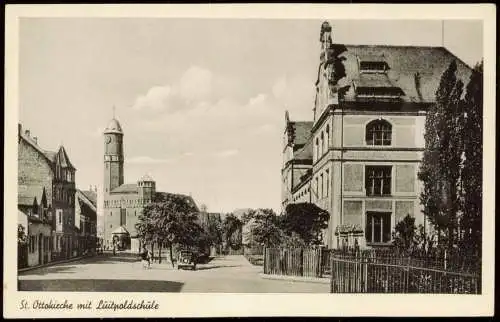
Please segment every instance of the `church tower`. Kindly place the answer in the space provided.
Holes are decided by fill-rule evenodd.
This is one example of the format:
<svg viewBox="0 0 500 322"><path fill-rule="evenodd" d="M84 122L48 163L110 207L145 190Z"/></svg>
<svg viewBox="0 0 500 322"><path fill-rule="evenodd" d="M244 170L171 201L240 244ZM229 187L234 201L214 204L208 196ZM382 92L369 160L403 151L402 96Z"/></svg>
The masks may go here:
<svg viewBox="0 0 500 322"><path fill-rule="evenodd" d="M113 118L109 123L104 132L104 194L107 195L114 189L124 183L124 165L123 142L123 132L120 124L116 118Z"/></svg>

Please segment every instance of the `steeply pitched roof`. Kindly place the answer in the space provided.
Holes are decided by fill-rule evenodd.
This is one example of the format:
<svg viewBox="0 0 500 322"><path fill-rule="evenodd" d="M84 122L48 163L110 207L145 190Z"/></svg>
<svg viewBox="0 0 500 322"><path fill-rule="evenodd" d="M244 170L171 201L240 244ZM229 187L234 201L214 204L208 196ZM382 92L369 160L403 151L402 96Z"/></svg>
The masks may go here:
<svg viewBox="0 0 500 322"><path fill-rule="evenodd" d="M20 139L21 139L26 143L33 147L36 151L40 153L40 155L44 157L48 162L51 166L54 161L55 152L43 150L32 138L28 136L24 133L18 133Z"/></svg>
<svg viewBox="0 0 500 322"><path fill-rule="evenodd" d="M311 136L311 130L314 122L306 121L293 121L288 124L293 140L293 144L295 149L299 149L303 147Z"/></svg>
<svg viewBox="0 0 500 322"><path fill-rule="evenodd" d="M117 187L110 192L112 193L138 193L138 189L137 184L133 183L135 184L123 184Z"/></svg>
<svg viewBox="0 0 500 322"><path fill-rule="evenodd" d="M58 151L56 155L55 156L55 161L60 163L61 167L65 168L69 168L75 170L74 166L72 165L66 152L64 147L62 146L60 146Z"/></svg>
<svg viewBox="0 0 500 322"><path fill-rule="evenodd" d="M123 131L121 126L119 122L116 118L113 118L108 124L104 132L105 133L114 133L123 134Z"/></svg>
<svg viewBox="0 0 500 322"><path fill-rule="evenodd" d="M96 212L97 202L97 194L93 191L82 191L78 189L77 188L76 195L80 203L83 203L93 211Z"/></svg>
<svg viewBox="0 0 500 322"><path fill-rule="evenodd" d="M27 206L33 206L35 197L37 201L42 201L43 197L44 187L40 185L22 185L18 186L18 205Z"/></svg>
<svg viewBox="0 0 500 322"><path fill-rule="evenodd" d="M467 84L472 69L443 47L405 46L370 45L344 45L348 49L341 56L347 58L343 61L347 77L342 83L350 86L344 97L345 101L355 101L357 97L353 87L362 85L374 87L391 86L400 88L404 94L400 99L404 102L416 102L429 103L435 101L435 95L442 75L452 61L457 60L457 77ZM370 59L375 62L385 61L389 68L385 74L368 74L360 73L359 66L359 61L370 61Z"/></svg>
<svg viewBox="0 0 500 322"><path fill-rule="evenodd" d="M313 143L312 136L301 149L294 153L293 159L296 160L310 161L312 165L313 153Z"/></svg>

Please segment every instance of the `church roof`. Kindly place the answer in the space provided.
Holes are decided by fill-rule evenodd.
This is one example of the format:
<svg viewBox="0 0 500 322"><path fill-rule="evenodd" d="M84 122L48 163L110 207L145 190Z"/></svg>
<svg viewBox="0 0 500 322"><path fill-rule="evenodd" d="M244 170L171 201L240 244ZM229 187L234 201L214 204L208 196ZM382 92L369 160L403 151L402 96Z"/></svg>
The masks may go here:
<svg viewBox="0 0 500 322"><path fill-rule="evenodd" d="M112 193L138 193L138 189L137 184L133 183L135 184L123 184L117 187L110 192Z"/></svg>
<svg viewBox="0 0 500 322"><path fill-rule="evenodd" d="M112 118L114 119L111 119L104 131L104 133L114 133L123 134L123 131L121 126L119 122L116 118Z"/></svg>

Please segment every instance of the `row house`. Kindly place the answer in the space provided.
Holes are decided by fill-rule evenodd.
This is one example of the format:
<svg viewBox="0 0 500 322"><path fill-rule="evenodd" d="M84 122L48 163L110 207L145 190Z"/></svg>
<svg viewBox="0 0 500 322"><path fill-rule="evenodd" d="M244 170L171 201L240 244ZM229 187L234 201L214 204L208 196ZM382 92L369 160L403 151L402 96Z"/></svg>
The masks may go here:
<svg viewBox="0 0 500 322"><path fill-rule="evenodd" d="M89 254L93 254L97 247L97 188L91 186L89 190L84 190L76 189L75 215L78 238L78 255Z"/></svg>
<svg viewBox="0 0 500 322"><path fill-rule="evenodd" d="M304 176L296 186L303 189L292 189L292 193L298 201L304 196L330 213L329 227L323 243L331 248L340 247L350 240L343 233L348 228L355 233L357 243L363 247L385 246L391 243L394 226L407 215L415 217L417 225L426 225L419 198L423 186L417 176L425 145L424 134L426 111L435 101L435 95L442 75L452 61L456 61L458 68L456 76L466 83L472 69L443 47L426 47L371 45L345 45L332 43L330 23L326 22L321 26L320 41L321 47L312 124L307 143L312 144L311 171L309 176ZM305 186L311 196L304 192Z"/></svg>
<svg viewBox="0 0 500 322"><path fill-rule="evenodd" d="M18 128L18 209L27 216L27 225L26 229L28 237L29 261L29 266L44 264L57 259L65 259L76 256L75 219L74 207L75 199L75 174L76 170L71 163L64 147L60 146L57 152L45 150L39 146L37 137L31 135L29 130L24 131L19 123Z"/></svg>

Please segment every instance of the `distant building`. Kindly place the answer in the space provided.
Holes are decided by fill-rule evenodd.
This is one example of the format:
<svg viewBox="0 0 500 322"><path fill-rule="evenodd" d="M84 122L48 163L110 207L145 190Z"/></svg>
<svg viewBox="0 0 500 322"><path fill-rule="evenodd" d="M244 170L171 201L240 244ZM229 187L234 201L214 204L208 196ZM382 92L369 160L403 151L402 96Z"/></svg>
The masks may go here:
<svg viewBox="0 0 500 322"><path fill-rule="evenodd" d="M27 233L30 237L29 241L30 257L29 265L36 265L46 263L52 260L69 258L75 255L76 250L74 205L75 199L75 174L76 170L71 163L64 147L60 146L57 152L48 151L43 149L39 146L37 137L31 136L29 130L22 131L22 127L19 123L18 130L18 209L27 215L28 221Z"/></svg>
<svg viewBox="0 0 500 322"><path fill-rule="evenodd" d="M123 141L124 133L120 124L117 119L113 118L104 131L104 164L103 211L103 223L102 228L104 243L108 248L112 248L115 241L120 248L135 251L139 251L141 246L135 226L145 206L154 200L156 195L165 193L156 191L156 183L149 175L145 175L134 183L124 183L124 160L125 162ZM184 195L180 195L191 205L198 211L198 208L192 197Z"/></svg>
<svg viewBox="0 0 500 322"><path fill-rule="evenodd" d="M423 47L372 45L344 45L332 43L331 27L326 21L321 28L320 38L321 48L312 125L309 134L301 134L298 141L297 122L290 122L287 113L284 143L282 177L283 192L282 205L309 200L330 213L329 227L324 237L324 244L330 247L340 247L348 241L342 233L348 227L358 227L361 232L357 237L358 244L371 247L390 243L395 225L408 214L415 217L417 225L425 222L419 201L422 185L416 177L425 146L424 131L426 109L435 102L435 96L442 74L453 60L457 61L457 75L465 84L471 73L471 69L443 47Z"/></svg>
<svg viewBox="0 0 500 322"><path fill-rule="evenodd" d="M84 191L77 189L76 194L75 211L76 223L78 235L78 250L79 254L91 254L95 252L97 245L97 188L92 188Z"/></svg>

